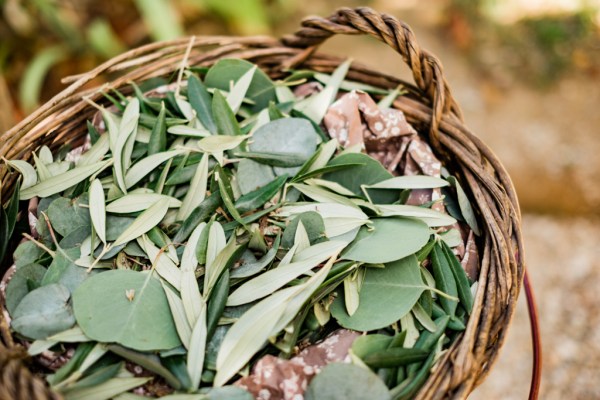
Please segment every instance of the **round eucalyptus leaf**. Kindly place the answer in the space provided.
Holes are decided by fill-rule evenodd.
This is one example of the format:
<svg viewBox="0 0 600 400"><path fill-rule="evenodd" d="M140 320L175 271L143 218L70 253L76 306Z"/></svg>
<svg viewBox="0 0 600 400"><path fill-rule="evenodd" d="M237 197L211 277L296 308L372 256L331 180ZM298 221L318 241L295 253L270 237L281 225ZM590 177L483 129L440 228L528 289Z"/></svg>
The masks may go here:
<svg viewBox="0 0 600 400"><path fill-rule="evenodd" d="M36 289L27 294L21 301L15 309L11 326L17 332L31 339L45 339L50 336L70 328L75 322L70 304L69 303L70 293L68 289L61 284L50 284Z"/></svg>
<svg viewBox="0 0 600 400"><path fill-rule="evenodd" d="M361 185L370 185L393 178L393 175L382 166L381 163L368 155L360 153L349 153L338 156L329 162L328 166L348 164L363 164L345 168L327 173L323 175L322 179L332 181L337 183L348 189L357 195L363 197L364 193L361 188ZM399 191L381 190L370 189L369 194L374 203L379 204L388 204L397 201L399 197Z"/></svg>
<svg viewBox="0 0 600 400"><path fill-rule="evenodd" d="M249 159L242 159L238 164L236 177L237 183L242 194L244 195L260 188L270 183L275 179L275 175L273 171L272 167Z"/></svg>
<svg viewBox="0 0 600 400"><path fill-rule="evenodd" d="M80 327L88 337L101 342L116 342L130 348L141 351L170 349L181 344L176 331L164 290L158 280L151 277L144 273L127 270L112 270L92 276L80 285L73 295L73 304L75 316Z"/></svg>
<svg viewBox="0 0 600 400"><path fill-rule="evenodd" d="M87 194L75 199L71 199L62 197L56 199L48 206L47 213L49 219L54 230L64 237L81 227L87 227L91 232L91 220L88 205Z"/></svg>
<svg viewBox="0 0 600 400"><path fill-rule="evenodd" d="M28 293L40 286L45 273L46 273L46 268L39 264L32 263L30 264L24 265L17 269L6 286L6 299L5 303L8 311L12 315L17 306Z"/></svg>
<svg viewBox="0 0 600 400"><path fill-rule="evenodd" d="M331 363L323 368L312 380L304 396L305 400L361 400L365 399L376 400L387 400L391 398L390 393L383 381L370 370L353 364L335 363Z"/></svg>
<svg viewBox="0 0 600 400"><path fill-rule="evenodd" d="M370 331L386 327L397 321L411 310L426 287L422 281L416 256L412 255L405 258L385 265L385 268L366 268L365 277L359 293L359 305L352 317L348 315L344 302L344 296L339 293L331 307L331 313L342 327L359 331Z"/></svg>
<svg viewBox="0 0 600 400"><path fill-rule="evenodd" d="M385 263L401 259L418 251L427 243L430 237L430 231L428 226L423 221L407 218L392 217L388 218L376 218L371 220L371 226L363 226L356 237L344 251L341 258L368 263Z"/></svg>
<svg viewBox="0 0 600 400"><path fill-rule="evenodd" d="M315 153L318 142L318 136L312 125L308 120L301 118L282 118L270 122L262 126L254 132L249 148L254 152L277 153L284 155L290 153L306 161ZM290 177L294 175L299 171L301 167L293 167L289 168L279 167L272 168L277 176L287 173Z"/></svg>
<svg viewBox="0 0 600 400"><path fill-rule="evenodd" d="M230 81L236 82L255 65L245 60L237 59L222 59L213 65L207 73L204 82L206 86L223 90L230 91ZM254 74L250 85L245 96L256 103L252 106L252 111L257 112L268 106L270 101L275 101L275 86L268 76L260 69L257 69Z"/></svg>

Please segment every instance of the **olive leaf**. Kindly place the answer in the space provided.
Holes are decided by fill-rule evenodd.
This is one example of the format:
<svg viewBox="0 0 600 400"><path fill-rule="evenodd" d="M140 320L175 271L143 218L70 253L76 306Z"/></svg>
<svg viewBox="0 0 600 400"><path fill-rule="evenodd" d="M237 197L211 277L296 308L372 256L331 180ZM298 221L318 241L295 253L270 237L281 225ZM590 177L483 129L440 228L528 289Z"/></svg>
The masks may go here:
<svg viewBox="0 0 600 400"><path fill-rule="evenodd" d="M90 387L78 388L65 393L66 400L102 400L116 398L115 396L135 388L143 385L152 379L152 377L116 377L97 385Z"/></svg>
<svg viewBox="0 0 600 400"><path fill-rule="evenodd" d="M90 184L89 197L89 210L91 219L95 232L102 241L102 242L106 244L106 204L103 187L100 180L96 179Z"/></svg>
<svg viewBox="0 0 600 400"><path fill-rule="evenodd" d="M178 290L181 288L181 272L180 270L164 251L154 246L151 241L146 235L142 235L137 241L141 248L144 250L158 275Z"/></svg>
<svg viewBox="0 0 600 400"><path fill-rule="evenodd" d="M73 309L77 322L87 336L95 340L103 342L116 342L133 349L142 351L168 349L175 347L181 344L178 338L165 293L159 282L150 275L129 270L112 270L95 275L86 280L73 294Z"/></svg>
<svg viewBox="0 0 600 400"><path fill-rule="evenodd" d="M176 215L176 219L181 220L187 219L195 208L199 206L205 200L208 178L208 156L206 153L199 162L194 175L190 184L190 187L187 192Z"/></svg>
<svg viewBox="0 0 600 400"><path fill-rule="evenodd" d="M463 216L465 220L474 233L479 236L481 233L477 219L474 210L468 197L464 190L456 178L449 176L448 181L451 185L455 187L457 194L460 209Z"/></svg>
<svg viewBox="0 0 600 400"><path fill-rule="evenodd" d="M454 218L447 214L430 209L418 206L392 204L394 205L376 205L375 207L379 212L380 216L385 217L399 216L404 217L417 218L424 222L431 227L436 227L453 225L457 222Z"/></svg>
<svg viewBox="0 0 600 400"><path fill-rule="evenodd" d="M185 150L174 150L157 153L148 156L133 165L127 172L125 176L125 187L129 189L164 162L177 156L185 152Z"/></svg>
<svg viewBox="0 0 600 400"><path fill-rule="evenodd" d="M254 75L257 69L257 65L254 65L236 81L231 88L226 98L229 105L233 112L237 113L243 101L246 96Z"/></svg>
<svg viewBox="0 0 600 400"><path fill-rule="evenodd" d="M117 238L112 245L117 246L128 242L141 236L159 224L166 214L169 207L169 199L165 198L161 198L154 204L136 218Z"/></svg>
<svg viewBox="0 0 600 400"><path fill-rule="evenodd" d="M136 98L130 100L124 112L123 117L119 126L116 136L111 135L111 150L113 154L115 176L118 186L123 193L127 193L127 187L125 183L125 173L130 162L130 158L133 142L130 138L136 138L133 134L136 129L139 117L139 100ZM109 135L110 133L110 125L109 127Z"/></svg>
<svg viewBox="0 0 600 400"><path fill-rule="evenodd" d="M201 138L207 137L211 135L211 133L205 129L201 128L196 128L191 126L181 125L175 125L168 128L168 133L174 135L178 135L190 137Z"/></svg>
<svg viewBox="0 0 600 400"><path fill-rule="evenodd" d="M233 149L237 147L245 140L250 136L246 135L231 136L221 135L214 135L203 138L198 141L197 146L200 150L204 152L213 154Z"/></svg>
<svg viewBox="0 0 600 400"><path fill-rule="evenodd" d="M61 192L81 182L109 166L112 162L112 160L101 162L99 162L83 166L76 167L62 174L54 176L44 181L20 191L20 196L21 200L27 200L37 196L40 197L48 197Z"/></svg>
<svg viewBox="0 0 600 400"><path fill-rule="evenodd" d="M27 161L21 160L7 160L3 158L4 161L10 166L16 170L22 175L23 179L21 186L21 190L23 190L33 186L37 184L38 178L37 173L33 167Z"/></svg>
<svg viewBox="0 0 600 400"><path fill-rule="evenodd" d="M188 99L191 105L196 112L196 115L202 124L207 129L213 134L217 134L217 130L215 122L213 118L212 109L212 100L210 95L203 83L195 76L191 75L188 79Z"/></svg>
<svg viewBox="0 0 600 400"><path fill-rule="evenodd" d="M399 190L410 189L425 189L445 187L449 185L448 181L444 180L445 179L424 175L413 175L409 176L398 176L368 185L364 185L364 187L374 189L395 189Z"/></svg>
<svg viewBox="0 0 600 400"><path fill-rule="evenodd" d="M189 350L187 354L187 370L191 380L191 386L195 389L199 387L203 369L208 330L207 332L207 323L206 319L207 315L207 309L206 304L201 298L201 307L192 331L192 335L190 341Z"/></svg>
<svg viewBox="0 0 600 400"><path fill-rule="evenodd" d="M161 283L167 299L172 317L176 328L177 333L181 342L185 348L189 349L192 333L192 329L187 318L183 304L183 302L177 293L161 280Z"/></svg>
<svg viewBox="0 0 600 400"><path fill-rule="evenodd" d="M147 209L162 199L167 199L168 201L169 208L177 208L181 206L182 202L176 198L161 194L155 193L134 193L130 192L130 193L119 198L109 203L106 207L106 211L110 213L121 214L125 214L139 212Z"/></svg>
<svg viewBox="0 0 600 400"><path fill-rule="evenodd" d="M167 133L166 122L166 109L163 101L161 105L159 113L157 117L157 121L152 129L148 143L148 156L155 154L166 151L167 139L166 131Z"/></svg>
<svg viewBox="0 0 600 400"><path fill-rule="evenodd" d="M108 134L104 135L101 135L96 142L92 145L90 149L82 154L78 161L76 162L77 166L84 166L93 164L102 161L103 159L110 149L109 136Z"/></svg>
<svg viewBox="0 0 600 400"><path fill-rule="evenodd" d="M242 285L229 296L227 302L227 306L234 306L248 303L266 296L281 288L287 283L303 274L307 273L324 261L328 259L342 250L347 243L341 242L327 241L311 246L311 257L305 257L300 256L300 260L284 265L280 265L250 280Z"/></svg>
<svg viewBox="0 0 600 400"><path fill-rule="evenodd" d="M181 287L180 291L186 315L190 326L195 326L202 310L205 304L200 294L198 285L196 280L195 271L198 265L198 261L196 255L196 249L198 245L199 239L203 231L206 227L206 223L201 223L192 233L184 250L181 262Z"/></svg>

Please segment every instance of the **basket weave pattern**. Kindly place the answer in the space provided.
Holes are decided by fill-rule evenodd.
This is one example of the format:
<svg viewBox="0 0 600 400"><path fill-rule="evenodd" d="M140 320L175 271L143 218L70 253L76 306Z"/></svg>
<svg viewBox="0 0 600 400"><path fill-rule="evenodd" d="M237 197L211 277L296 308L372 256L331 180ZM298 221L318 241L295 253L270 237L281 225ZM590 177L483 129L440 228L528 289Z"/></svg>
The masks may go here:
<svg viewBox="0 0 600 400"><path fill-rule="evenodd" d="M519 207L513 186L504 168L490 149L463 124L461 111L444 79L442 65L434 55L420 48L411 29L404 23L391 16L379 13L367 8L349 9L343 8L328 18L311 17L303 21L301 30L280 40L267 37L195 37L190 50L190 39L186 38L147 45L117 56L87 73L66 79L72 84L0 138L0 157L30 160L33 151L45 144L54 149L67 141L76 144L82 141L87 131L85 122L97 111L84 98L88 98L101 104L105 102L101 92L116 88L125 94L131 93L130 81L139 82L155 77L173 77L187 56L187 66L209 66L223 58L240 58L256 63L273 79L285 76L287 68L300 67L328 73L333 71L344 59L315 52L318 46L335 34L364 34L372 36L392 47L412 70L415 86L354 63L348 74L349 79L388 89L401 84L410 92L394 101L394 107L402 111L410 123L421 132L428 132L428 140L437 155L471 195L483 232L478 242L480 257L480 275L474 308L465 331L438 363L428 380L417 395L417 399L465 398L483 379L489 371L504 340L521 285L524 269ZM12 340L6 322L0 312L0 398L43 400L57 397L25 367L25 351ZM13 189L17 174L9 174L5 165L0 165L2 199L6 199ZM109 82L100 87L93 84L100 77Z"/></svg>

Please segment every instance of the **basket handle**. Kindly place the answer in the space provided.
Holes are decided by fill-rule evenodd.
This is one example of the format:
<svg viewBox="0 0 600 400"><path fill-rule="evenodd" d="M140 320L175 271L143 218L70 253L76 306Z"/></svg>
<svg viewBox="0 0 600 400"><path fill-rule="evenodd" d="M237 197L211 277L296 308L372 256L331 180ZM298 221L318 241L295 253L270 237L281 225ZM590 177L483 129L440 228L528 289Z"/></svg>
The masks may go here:
<svg viewBox="0 0 600 400"><path fill-rule="evenodd" d="M431 103L432 111L432 117L430 127L430 138L437 144L438 127L444 114L450 111L462 121L462 114L460 108L452 96L449 86L444 77L442 64L436 56L419 47L415 36L412 30L407 24L388 14L379 13L367 7L341 8L327 18L315 16L305 18L302 22L302 27L292 35L285 36L282 41L286 46L306 48L310 50L304 54L304 58L308 57L315 49L329 38L337 34L354 35L364 34L372 36L388 45L401 55L405 63L411 68L414 80L418 88Z"/></svg>

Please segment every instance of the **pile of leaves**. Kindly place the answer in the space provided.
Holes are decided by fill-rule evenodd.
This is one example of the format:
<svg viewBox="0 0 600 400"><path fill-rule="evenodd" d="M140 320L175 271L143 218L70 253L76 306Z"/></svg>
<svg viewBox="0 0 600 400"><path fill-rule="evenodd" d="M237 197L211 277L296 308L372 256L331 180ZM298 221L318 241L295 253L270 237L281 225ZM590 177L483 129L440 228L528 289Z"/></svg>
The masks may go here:
<svg viewBox="0 0 600 400"><path fill-rule="evenodd" d="M2 209L4 247L13 233L20 201L29 200L28 210L20 216L31 228L13 254L14 263L5 276L4 300L13 331L28 347L52 388L68 399L134 398L134 394L189 399L248 398L348 398L399 399L411 397L425 381L436 362L464 328L473 304L471 281L463 265L478 228L467 197L454 177L438 167L443 177L420 174L398 175L398 165L424 167L424 159L439 165L426 144L391 105L400 90L386 91L344 79L350 63L344 63L331 75L301 70L276 83L255 66L243 60L225 59L210 68L189 68L177 82L148 91L134 85L134 95L106 94L110 107L98 107L98 117L88 123L88 141L83 148L70 149L67 144L54 153L45 145L33 154L34 166L22 160L4 160L23 176L7 209ZM390 135L377 137L379 156L364 154L366 135L384 131L381 121L350 121L361 112L366 120L380 114L390 124ZM377 106L370 95L382 98Z"/></svg>

